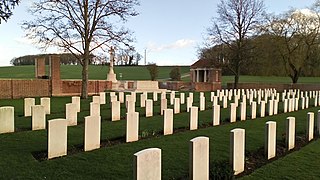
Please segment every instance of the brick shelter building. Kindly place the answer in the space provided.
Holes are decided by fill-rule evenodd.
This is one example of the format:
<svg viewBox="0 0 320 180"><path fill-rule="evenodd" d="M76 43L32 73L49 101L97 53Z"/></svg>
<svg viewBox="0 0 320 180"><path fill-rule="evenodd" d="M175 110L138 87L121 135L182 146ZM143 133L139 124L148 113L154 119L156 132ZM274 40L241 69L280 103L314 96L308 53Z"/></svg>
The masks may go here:
<svg viewBox="0 0 320 180"><path fill-rule="evenodd" d="M190 66L190 76L193 88L196 91L213 91L219 89L221 89L221 68L214 67L209 59L200 59Z"/></svg>

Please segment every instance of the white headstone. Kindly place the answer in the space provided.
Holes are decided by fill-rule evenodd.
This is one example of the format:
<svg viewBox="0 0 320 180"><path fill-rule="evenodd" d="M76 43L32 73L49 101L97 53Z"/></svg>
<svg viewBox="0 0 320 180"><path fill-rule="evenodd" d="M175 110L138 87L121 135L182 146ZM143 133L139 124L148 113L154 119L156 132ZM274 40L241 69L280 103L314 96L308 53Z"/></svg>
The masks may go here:
<svg viewBox="0 0 320 180"><path fill-rule="evenodd" d="M308 112L307 117L307 140L310 141L314 138L314 113L312 112Z"/></svg>
<svg viewBox="0 0 320 180"><path fill-rule="evenodd" d="M5 133L15 132L14 131L14 107L10 106L2 106L4 107L0 107L0 134Z"/></svg>
<svg viewBox="0 0 320 180"><path fill-rule="evenodd" d="M145 149L134 154L134 180L161 180L161 149L157 148L148 148L150 149Z"/></svg>
<svg viewBox="0 0 320 180"><path fill-rule="evenodd" d="M76 108L77 112L80 112L80 97L76 96L73 96L72 99L72 104L76 104Z"/></svg>
<svg viewBox="0 0 320 180"><path fill-rule="evenodd" d="M179 114L180 112L180 98L175 98L174 101L174 114Z"/></svg>
<svg viewBox="0 0 320 180"><path fill-rule="evenodd" d="M209 138L207 137L197 137L191 140L190 139L190 143L189 147L190 151L189 173L190 179L198 180L209 180Z"/></svg>
<svg viewBox="0 0 320 180"><path fill-rule="evenodd" d="M234 175L236 175L241 173L244 171L245 163L245 129L236 128L236 129L231 130L230 135L230 165L231 163L234 171Z"/></svg>
<svg viewBox="0 0 320 180"><path fill-rule="evenodd" d="M288 117L286 120L286 141L287 149L290 150L294 148L295 146L295 117Z"/></svg>
<svg viewBox="0 0 320 180"><path fill-rule="evenodd" d="M190 130L194 130L198 129L198 107L196 107L192 106L190 109Z"/></svg>
<svg viewBox="0 0 320 180"><path fill-rule="evenodd" d="M88 116L86 117L85 118L85 124L84 143L84 151L89 151L100 148L100 143L101 125L101 117L99 116Z"/></svg>
<svg viewBox="0 0 320 180"><path fill-rule="evenodd" d="M167 99L161 99L160 110L160 114L163 115L164 111L163 113L164 109L167 109Z"/></svg>
<svg viewBox="0 0 320 180"><path fill-rule="evenodd" d="M230 106L230 123L236 122L237 113L236 104L235 103L231 103Z"/></svg>
<svg viewBox="0 0 320 180"><path fill-rule="evenodd" d="M28 117L32 115L31 111L31 107L35 105L35 98L25 98L24 101L24 113L25 117Z"/></svg>
<svg viewBox="0 0 320 180"><path fill-rule="evenodd" d="M128 115L127 116L126 123L127 123L126 128L126 142L129 142L138 141L139 124L139 113L137 112L130 112L126 114Z"/></svg>
<svg viewBox="0 0 320 180"><path fill-rule="evenodd" d="M213 108L213 126L216 126L220 124L220 105L214 105Z"/></svg>
<svg viewBox="0 0 320 180"><path fill-rule="evenodd" d="M50 103L51 105L50 100L50 98L46 97L42 97L44 98L40 98L40 105L44 106L45 112L45 114L50 114L50 110L51 108Z"/></svg>
<svg viewBox="0 0 320 180"><path fill-rule="evenodd" d="M120 120L121 105L120 101L114 101L112 102L111 103L111 121L115 121Z"/></svg>
<svg viewBox="0 0 320 180"><path fill-rule="evenodd" d="M256 119L257 104L255 101L254 101L251 103L251 119Z"/></svg>
<svg viewBox="0 0 320 180"><path fill-rule="evenodd" d="M173 133L173 109L165 109L164 112L164 135L169 135Z"/></svg>
<svg viewBox="0 0 320 180"><path fill-rule="evenodd" d="M100 104L91 102L90 105L90 116L100 116Z"/></svg>
<svg viewBox="0 0 320 180"><path fill-rule="evenodd" d="M100 104L106 104L106 93L105 92L101 92L99 93L100 101L99 99Z"/></svg>
<svg viewBox="0 0 320 180"><path fill-rule="evenodd" d="M268 160L275 157L276 155L276 122L272 121L267 121L265 127L265 154Z"/></svg>
<svg viewBox="0 0 320 180"><path fill-rule="evenodd" d="M77 125L77 109L76 104L71 103L67 103L66 106L66 118L68 125L69 126L73 126Z"/></svg>
<svg viewBox="0 0 320 180"><path fill-rule="evenodd" d="M52 159L53 158L62 156L67 155L67 120L63 119L54 119L49 121L48 122L48 159Z"/></svg>
<svg viewBox="0 0 320 180"><path fill-rule="evenodd" d="M146 111L146 117L152 117L153 115L153 100L147 99L149 100L144 101L146 102L146 109L145 107Z"/></svg>
<svg viewBox="0 0 320 180"><path fill-rule="evenodd" d="M46 119L45 110L44 106L40 105L34 105L36 106L32 106L32 130L36 130L45 129L46 127Z"/></svg>

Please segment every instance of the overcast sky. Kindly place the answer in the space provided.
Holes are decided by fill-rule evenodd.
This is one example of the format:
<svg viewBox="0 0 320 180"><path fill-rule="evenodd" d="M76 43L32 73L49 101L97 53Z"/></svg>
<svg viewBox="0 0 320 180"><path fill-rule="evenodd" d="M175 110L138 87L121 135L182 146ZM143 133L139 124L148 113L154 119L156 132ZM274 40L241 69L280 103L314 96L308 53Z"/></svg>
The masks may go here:
<svg viewBox="0 0 320 180"><path fill-rule="evenodd" d="M147 61L156 63L159 65L190 65L197 60L197 50L199 46L202 46L203 40L206 34L206 28L210 26L211 18L216 16L216 6L220 0L140 0L141 5L137 9L140 13L140 15L129 20L126 26L133 31L136 41L134 45L139 53L143 55L146 48L147 52ZM7 23L3 22L0 25L0 66L6 66L10 65L10 60L15 57L34 54L43 53L25 39L23 30L20 27L21 22L33 18L26 12L32 1L33 0L22 0L22 3L14 10L14 14ZM316 0L265 0L265 4L268 12L273 12L277 14L288 10L291 8L303 9L311 5Z"/></svg>

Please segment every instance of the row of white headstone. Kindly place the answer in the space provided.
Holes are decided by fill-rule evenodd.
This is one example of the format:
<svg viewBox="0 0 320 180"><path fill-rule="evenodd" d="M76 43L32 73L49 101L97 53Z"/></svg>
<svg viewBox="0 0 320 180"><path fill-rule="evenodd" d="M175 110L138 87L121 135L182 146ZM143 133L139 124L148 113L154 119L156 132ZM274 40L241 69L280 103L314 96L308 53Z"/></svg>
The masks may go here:
<svg viewBox="0 0 320 180"><path fill-rule="evenodd" d="M209 179L209 137L198 137L190 140L189 150L190 148L189 174L190 178L195 180L199 179L204 180ZM141 180L150 179L157 180L161 180L161 149L157 148L149 148L140 151L134 154L134 179ZM235 175L242 173L245 169L245 129L237 128L230 131L230 162ZM272 121L268 121L265 125L265 155L268 160L274 158L276 155L276 122ZM286 121L286 145L288 151L295 147L295 117L288 117ZM307 119L308 124L306 137L308 141L312 141L314 134L314 113L309 111ZM317 134L320 134L320 110L318 111L317 130Z"/></svg>

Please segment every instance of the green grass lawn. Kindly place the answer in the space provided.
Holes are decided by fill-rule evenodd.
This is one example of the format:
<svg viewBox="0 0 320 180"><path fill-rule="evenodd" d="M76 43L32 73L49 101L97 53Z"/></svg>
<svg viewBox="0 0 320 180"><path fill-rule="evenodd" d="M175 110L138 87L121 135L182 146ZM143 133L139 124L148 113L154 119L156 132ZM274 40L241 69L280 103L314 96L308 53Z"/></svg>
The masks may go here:
<svg viewBox="0 0 320 180"><path fill-rule="evenodd" d="M122 120L114 122L110 122L110 104L101 105L101 114L102 118L101 131L101 139L104 145L100 149L89 152L84 152L80 149L83 144L84 121L84 117L89 115L89 103L91 99L85 100L81 100L81 111L78 115L78 125L73 127L68 127L68 151L69 155L63 157L50 160L39 161L34 158L33 154L47 151L47 130L31 131L31 117L23 118L23 99L15 100L0 100L0 106L11 105L15 107L15 127L18 132L5 134L0 134L0 169L1 167L0 179L121 179L132 179L133 175L133 154L146 148L157 147L162 149L162 173L163 179L172 179L187 178L188 174L189 152L189 142L192 138L200 136L206 136L210 138L210 163L221 162L228 164L229 158L229 138L230 130L237 128L242 128L246 129L246 152L253 152L264 146L264 136L265 122L272 120L277 122L277 140L282 142L285 129L285 121L288 116L292 116L296 117L296 128L297 134L305 134L306 124L307 112L317 112L318 107L312 107L308 109L290 113L283 114L281 109L279 115L238 122L231 124L226 122L229 117L229 108L225 109L221 109L221 118L223 125L214 127L210 126L212 115L211 103L207 100L206 107L206 111L199 112L199 130L193 131L189 131L189 113L185 112L186 105L181 106L182 113L174 115L174 124L175 132L173 135L165 136L161 135L163 127L163 117L159 115L160 109L160 101L154 103L154 117L150 118L144 118L144 108L135 107L140 114L139 129L140 140L132 143L125 143L125 108L123 104L121 106ZM47 119L61 118L65 117L65 104L71 101L71 97L52 97L51 102L52 107L51 114L47 116ZM271 172L266 165L249 176L253 178L266 177L262 174ZM317 140L301 150L307 149L307 154L311 145L310 156L318 150L311 148L319 142ZM194 105L199 107L199 93L194 93ZM308 162L299 166L300 169L310 169ZM320 168L320 163L313 163L312 169L316 170ZM314 177L312 173L310 176L303 176L303 178L309 179ZM275 168L282 169L282 166L273 165ZM137 105L139 106L139 95L137 95ZM207 99L210 97L209 93L205 93ZM290 176L289 171L282 173ZM292 153L287 156L292 156L297 153ZM39 104L38 97L35 104ZM294 159L286 163L293 163ZM282 104L279 104L279 108L282 109ZM283 160L279 160L272 163L276 163ZM168 108L173 108L169 104ZM248 112L246 116L251 116ZM309 105L313 104L312 100ZM247 109L249 113L249 105Z"/></svg>
<svg viewBox="0 0 320 180"><path fill-rule="evenodd" d="M114 66L114 70L117 75L117 80L150 80L150 76L148 71L145 66ZM0 78L27 79L33 79L35 76L35 67L30 65L31 66L20 66L0 67ZM73 65L61 65L61 79L81 79L82 66L78 65L79 66ZM101 66L89 65L89 79L93 79L102 80L107 78L107 74L109 70L109 66ZM175 67L173 66L159 66L159 70L158 79L168 79L170 71ZM189 73L189 66L180 66L181 74ZM49 74L48 65L47 68L47 74ZM120 73L122 73L122 78L120 78Z"/></svg>

